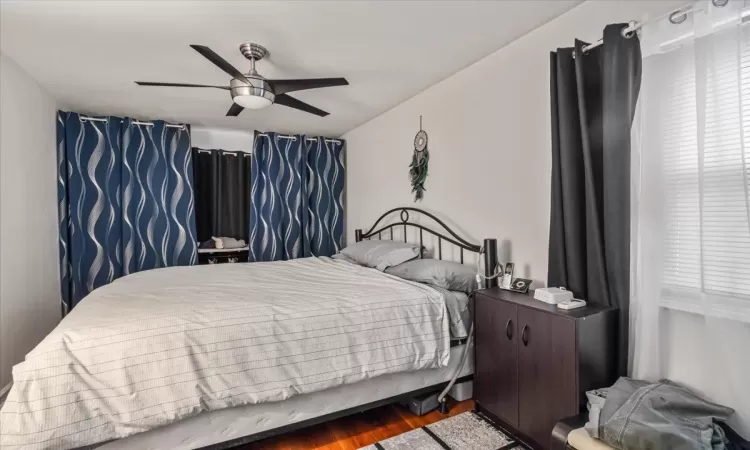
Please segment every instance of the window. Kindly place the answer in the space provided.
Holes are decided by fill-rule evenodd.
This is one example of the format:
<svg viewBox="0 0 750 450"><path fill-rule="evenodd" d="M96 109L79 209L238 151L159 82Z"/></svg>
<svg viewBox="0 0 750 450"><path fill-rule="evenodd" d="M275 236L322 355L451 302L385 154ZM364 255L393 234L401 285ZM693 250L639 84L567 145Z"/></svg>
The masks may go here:
<svg viewBox="0 0 750 450"><path fill-rule="evenodd" d="M748 165L750 161L750 33L747 25L736 25L686 42L678 43L679 47L644 58L642 100L640 111L643 131L641 152L643 160L649 160L648 168L642 165L642 191L661 198L647 201L653 206L651 225L659 229L648 231L658 234L662 249L660 264L661 302L663 306L728 317L750 319L750 206Z"/></svg>
<svg viewBox="0 0 750 450"><path fill-rule="evenodd" d="M251 180L251 153L216 150L193 149L194 188L197 235L199 244L208 241L213 237L229 237L248 241Z"/></svg>

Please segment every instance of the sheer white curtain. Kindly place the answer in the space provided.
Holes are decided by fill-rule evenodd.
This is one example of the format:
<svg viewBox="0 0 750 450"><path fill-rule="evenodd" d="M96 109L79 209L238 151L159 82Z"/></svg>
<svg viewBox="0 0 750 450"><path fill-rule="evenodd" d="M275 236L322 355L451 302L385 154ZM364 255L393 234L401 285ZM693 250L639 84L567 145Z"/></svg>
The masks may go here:
<svg viewBox="0 0 750 450"><path fill-rule="evenodd" d="M642 27L643 79L633 132L633 154L631 318L631 372L633 377L648 379L668 378L691 387L707 398L734 408L737 412L731 424L746 437L750 437L750 194L750 2L737 0L703 0L692 3L692 12L672 17L679 25L666 18Z"/></svg>

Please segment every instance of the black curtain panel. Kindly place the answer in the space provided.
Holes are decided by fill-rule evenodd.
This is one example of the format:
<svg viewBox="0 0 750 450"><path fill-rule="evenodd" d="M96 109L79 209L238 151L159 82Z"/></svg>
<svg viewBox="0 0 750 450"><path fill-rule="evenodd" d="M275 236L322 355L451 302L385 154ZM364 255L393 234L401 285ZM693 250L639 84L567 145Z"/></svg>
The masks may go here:
<svg viewBox="0 0 750 450"><path fill-rule="evenodd" d="M193 148L193 164L195 185L196 217L197 235L199 242L205 242L213 236L220 236L248 240L250 195L251 183L251 154L243 152L231 152L220 150L208 150Z"/></svg>
<svg viewBox="0 0 750 450"><path fill-rule="evenodd" d="M630 247L630 131L640 86L641 74L640 44L637 35L622 35L625 24L615 24L605 27L602 45L584 54L583 48L587 43L576 41L574 48L563 48L551 53L552 178L548 286L563 286L588 303L619 307L619 341L618 373L623 376L627 373L628 338Z"/></svg>

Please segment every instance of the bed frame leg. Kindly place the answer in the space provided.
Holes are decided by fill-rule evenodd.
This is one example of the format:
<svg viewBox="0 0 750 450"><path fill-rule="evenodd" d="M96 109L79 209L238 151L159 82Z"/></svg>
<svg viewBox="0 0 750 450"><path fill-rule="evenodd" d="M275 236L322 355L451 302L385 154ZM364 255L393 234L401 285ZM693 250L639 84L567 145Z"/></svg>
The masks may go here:
<svg viewBox="0 0 750 450"><path fill-rule="evenodd" d="M447 402L447 398L443 398L439 405L439 411L440 413L445 415L449 413L449 410Z"/></svg>

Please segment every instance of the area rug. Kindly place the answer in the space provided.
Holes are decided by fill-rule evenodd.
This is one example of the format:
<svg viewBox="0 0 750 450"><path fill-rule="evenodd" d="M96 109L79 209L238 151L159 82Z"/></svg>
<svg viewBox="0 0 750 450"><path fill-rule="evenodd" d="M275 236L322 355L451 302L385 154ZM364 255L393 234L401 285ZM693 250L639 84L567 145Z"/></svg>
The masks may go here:
<svg viewBox="0 0 750 450"><path fill-rule="evenodd" d="M496 428L490 423L473 412L469 411L399 435L362 448L359 450L498 450L525 449L520 443Z"/></svg>

